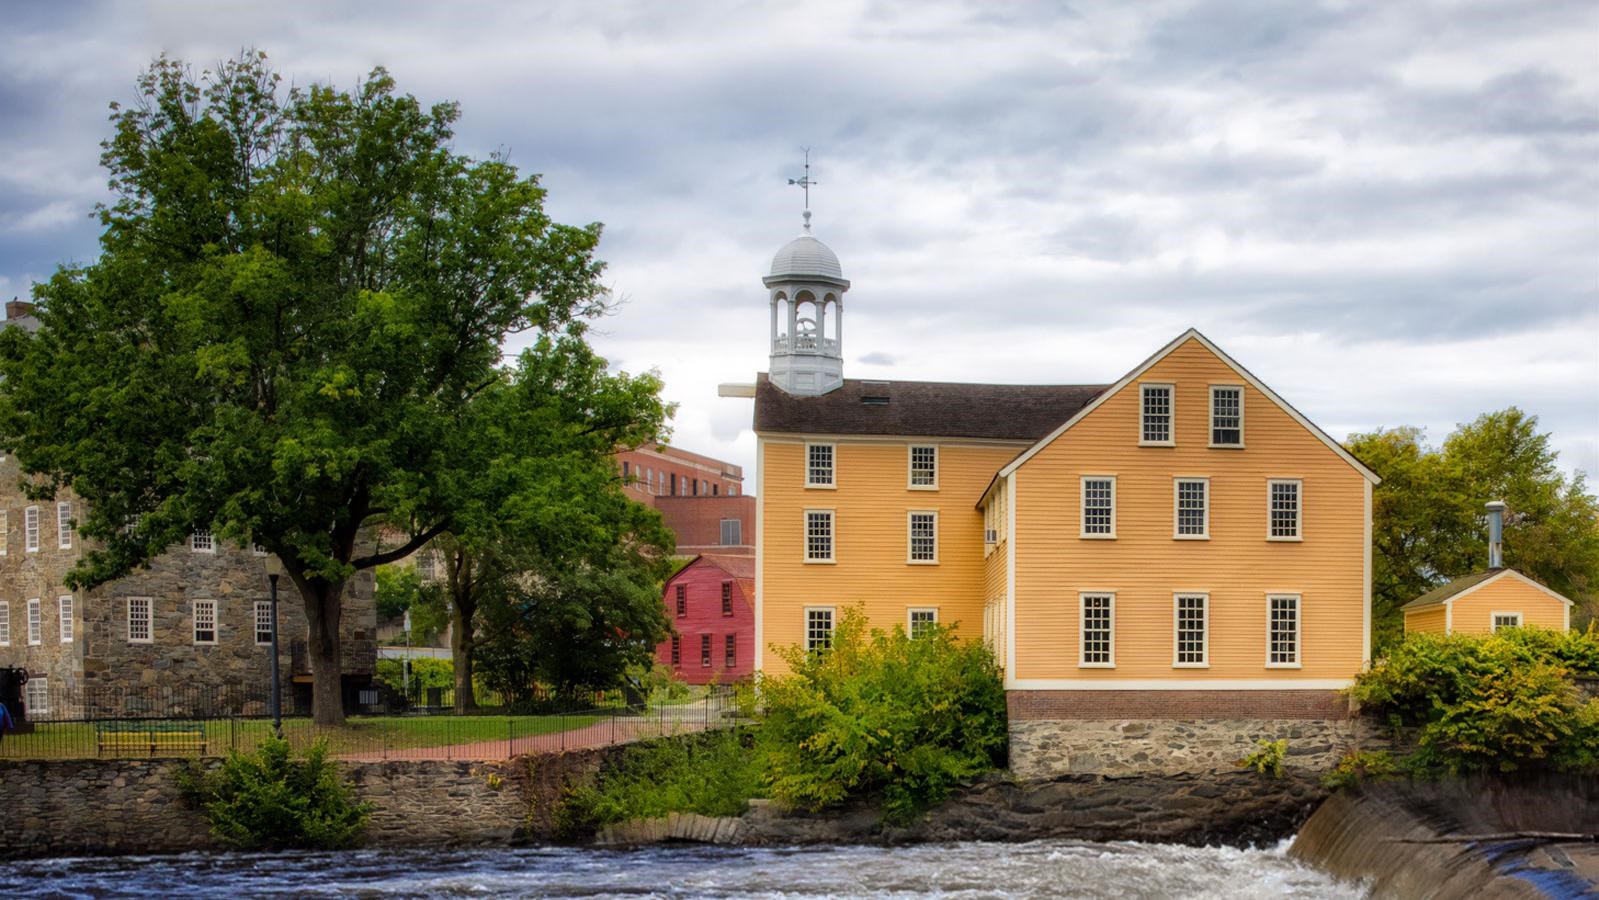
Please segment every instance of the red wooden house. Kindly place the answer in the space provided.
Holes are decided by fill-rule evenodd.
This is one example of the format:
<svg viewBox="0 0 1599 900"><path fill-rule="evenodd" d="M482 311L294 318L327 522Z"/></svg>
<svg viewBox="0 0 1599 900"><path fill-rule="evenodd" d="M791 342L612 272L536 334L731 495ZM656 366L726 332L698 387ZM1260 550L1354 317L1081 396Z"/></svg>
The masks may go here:
<svg viewBox="0 0 1599 900"><path fill-rule="evenodd" d="M754 670L754 557L700 554L665 582L663 599L675 633L656 648L656 664L668 668L690 684L723 683L749 678Z"/></svg>

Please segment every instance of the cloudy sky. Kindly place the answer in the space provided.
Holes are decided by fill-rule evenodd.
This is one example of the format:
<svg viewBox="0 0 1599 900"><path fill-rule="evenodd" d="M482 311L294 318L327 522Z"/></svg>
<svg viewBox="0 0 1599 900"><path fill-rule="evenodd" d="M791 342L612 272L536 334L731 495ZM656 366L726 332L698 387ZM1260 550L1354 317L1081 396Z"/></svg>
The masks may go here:
<svg viewBox="0 0 1599 900"><path fill-rule="evenodd" d="M1059 383L1111 382L1188 326L1198 327L1336 437L1381 426L1424 425L1435 440L1481 412L1516 404L1540 416L1568 467L1599 476L1599 3L1572 2L832 2L387 3L378 8L343 2L0 3L0 296L23 295L62 262L92 260L98 234L88 212L106 193L97 153L111 99L130 99L137 72L162 51L205 66L246 46L262 48L290 80L348 85L377 64L424 101L459 99L458 150L480 155L503 149L524 170L542 173L558 220L605 223L609 284L626 303L601 325L597 345L624 370L659 369L678 408L674 443L754 467L749 401L716 398L718 382L747 381L766 364L767 309L760 279L774 250L800 230L799 147L813 147L816 234L837 252L853 285L846 307L847 377Z"/></svg>

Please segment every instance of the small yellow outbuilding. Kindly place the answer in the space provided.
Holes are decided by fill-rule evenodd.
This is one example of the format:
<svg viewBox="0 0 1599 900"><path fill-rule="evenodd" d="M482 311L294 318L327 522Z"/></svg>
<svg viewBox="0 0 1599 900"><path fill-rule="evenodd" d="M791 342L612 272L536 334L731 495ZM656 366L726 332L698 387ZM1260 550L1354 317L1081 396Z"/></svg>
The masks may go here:
<svg viewBox="0 0 1599 900"><path fill-rule="evenodd" d="M1572 601L1513 569L1497 568L1458 578L1425 594L1402 607L1404 631L1449 634L1488 634L1504 627L1534 627L1563 631L1569 630Z"/></svg>

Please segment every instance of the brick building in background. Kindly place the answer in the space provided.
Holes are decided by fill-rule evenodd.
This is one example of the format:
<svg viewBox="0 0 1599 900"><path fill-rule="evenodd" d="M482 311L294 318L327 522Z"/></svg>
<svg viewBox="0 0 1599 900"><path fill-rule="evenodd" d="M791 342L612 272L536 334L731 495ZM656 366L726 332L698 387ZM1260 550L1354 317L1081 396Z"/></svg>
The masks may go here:
<svg viewBox="0 0 1599 900"><path fill-rule="evenodd" d="M661 511L666 526L676 535L678 557L705 554L754 556L755 498L744 493L742 467L661 444L623 451L617 454L628 496Z"/></svg>
<svg viewBox="0 0 1599 900"><path fill-rule="evenodd" d="M754 671L754 557L747 556L700 554L666 581L664 592L668 616L673 624L674 634L656 647L656 665L670 670L689 684L727 683L748 678Z"/></svg>

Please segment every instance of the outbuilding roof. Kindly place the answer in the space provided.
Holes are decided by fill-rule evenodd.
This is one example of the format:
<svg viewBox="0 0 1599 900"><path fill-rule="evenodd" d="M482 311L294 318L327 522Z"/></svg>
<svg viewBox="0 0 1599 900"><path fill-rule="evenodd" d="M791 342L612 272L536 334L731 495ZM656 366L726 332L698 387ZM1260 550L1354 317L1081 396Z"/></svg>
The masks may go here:
<svg viewBox="0 0 1599 900"><path fill-rule="evenodd" d="M1428 592L1402 606L1400 610L1405 611L1441 605L1501 577L1509 576L1569 606L1573 604L1571 600L1512 568L1494 568L1460 577Z"/></svg>
<svg viewBox="0 0 1599 900"><path fill-rule="evenodd" d="M820 396L804 397L789 394L771 384L767 374L757 375L754 410L755 430L760 433L863 435L892 435L1036 441L1070 418L1103 391L1106 385L1014 385L846 379L840 387Z"/></svg>

